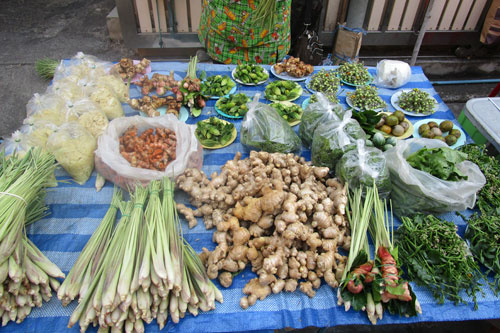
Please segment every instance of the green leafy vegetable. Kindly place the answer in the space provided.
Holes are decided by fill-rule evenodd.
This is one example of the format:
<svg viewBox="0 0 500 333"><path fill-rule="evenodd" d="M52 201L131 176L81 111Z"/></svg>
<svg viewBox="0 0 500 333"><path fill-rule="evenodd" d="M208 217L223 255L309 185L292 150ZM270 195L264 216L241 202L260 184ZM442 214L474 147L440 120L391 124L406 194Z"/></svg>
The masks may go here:
<svg viewBox="0 0 500 333"><path fill-rule="evenodd" d="M301 107L295 104L290 105L286 105L281 103L274 103L270 105L276 110L281 117L289 123L292 123L298 120L300 120L302 115L303 111Z"/></svg>
<svg viewBox="0 0 500 333"><path fill-rule="evenodd" d="M234 86L236 85L234 81L232 81L230 77L226 75L222 76L220 75L211 76L207 77L205 81L202 82L201 87L201 94L204 96L223 96L229 93Z"/></svg>
<svg viewBox="0 0 500 333"><path fill-rule="evenodd" d="M467 159L467 154L452 149L447 147L442 147L438 148L424 148L414 153L407 158L408 163L413 167L419 170L429 173L434 176L444 180L451 181L467 180L467 176L457 168L456 164L463 162Z"/></svg>
<svg viewBox="0 0 500 333"><path fill-rule="evenodd" d="M291 81L284 81L276 81L272 82L266 86L265 91L265 97L270 100L277 101L284 101L291 100L299 96L300 96L302 89L298 83Z"/></svg>
<svg viewBox="0 0 500 333"><path fill-rule="evenodd" d="M275 109L266 104L258 103L258 99L250 104L249 109L242 123L240 136L241 144L269 152L278 152L285 153L296 152L300 150L301 144L300 139L290 126L278 113Z"/></svg>
<svg viewBox="0 0 500 333"><path fill-rule="evenodd" d="M420 285L430 289L438 303L442 304L446 297L457 304L462 303L467 304L466 300L460 295L464 290L472 299L477 310L477 293L482 293L480 281L484 276L478 265L470 254L466 244L456 233L456 227L453 223L439 219L431 215L416 215L413 219L402 217L402 224L397 231L398 239L399 257L407 271L409 279Z"/></svg>
<svg viewBox="0 0 500 333"><path fill-rule="evenodd" d="M382 117L382 114L377 113L377 112L372 110L360 111L352 110L352 118L356 119L362 128L368 136L372 136L376 133L375 129L377 125Z"/></svg>
<svg viewBox="0 0 500 333"><path fill-rule="evenodd" d="M357 148L349 151L342 156L336 166L336 174L343 182L348 183L350 188L356 188L360 187L365 188L372 187L374 182L379 190L379 195L384 198L389 196L391 189L391 184L389 170L386 165L386 160L384 154L379 149L370 147L364 147L364 142L357 141Z"/></svg>
<svg viewBox="0 0 500 333"><path fill-rule="evenodd" d="M269 74L265 71L263 67L253 64L242 64L237 66L233 76L244 83L251 84L257 84L267 80L269 78Z"/></svg>
<svg viewBox="0 0 500 333"><path fill-rule="evenodd" d="M35 69L38 75L44 79L50 80L54 77L55 71L59 64L59 61L54 59L46 58L42 58L44 59L38 59L35 63Z"/></svg>
<svg viewBox="0 0 500 333"><path fill-rule="evenodd" d="M195 131L196 136L202 145L209 147L213 147L219 145L223 145L230 141L232 137L234 128L233 124L217 118L215 117L210 117L209 119L197 122L197 127Z"/></svg>
<svg viewBox="0 0 500 333"><path fill-rule="evenodd" d="M250 102L250 98L243 93L238 93L220 98L216 103L216 107L224 113L231 116L238 117L243 117L248 110L247 103Z"/></svg>
<svg viewBox="0 0 500 333"><path fill-rule="evenodd" d="M356 140L361 139L365 140L366 136L364 132L356 121L350 118L346 112L343 120L324 122L315 129L311 149L311 160L315 166L326 166L333 169L344 153L356 147Z"/></svg>

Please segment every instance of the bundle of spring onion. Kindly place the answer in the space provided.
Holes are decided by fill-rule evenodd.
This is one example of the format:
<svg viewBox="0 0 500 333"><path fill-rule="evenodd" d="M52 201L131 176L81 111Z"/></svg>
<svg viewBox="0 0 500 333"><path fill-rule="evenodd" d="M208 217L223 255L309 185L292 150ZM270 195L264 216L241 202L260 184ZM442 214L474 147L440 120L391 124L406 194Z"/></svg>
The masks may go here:
<svg viewBox="0 0 500 333"><path fill-rule="evenodd" d="M137 187L129 202L122 202L120 192L115 191L110 207L101 224L92 236L59 291L58 296L65 306L79 295L79 304L71 316L68 326L72 327L79 320L82 333L90 324L99 325L101 329L106 329L144 332L144 322L149 323L155 318L161 330L166 323L169 315L173 323L178 323L187 311L196 316L199 310L208 311L215 308L215 300L222 302L222 294L208 278L199 258L183 237L173 198L174 185L167 177L160 181L153 181L147 188ZM121 212L121 218L112 232L118 206Z"/></svg>
<svg viewBox="0 0 500 333"><path fill-rule="evenodd" d="M49 301L52 295L52 290L57 291L59 286L58 278L64 278L64 275L59 268L43 255L37 247L26 237L25 225L30 224L45 216L47 208L44 203L45 193L45 187L52 176L56 165L54 156L37 148L27 152L21 159L15 154L6 157L4 151L0 155L0 313L3 327L10 321L22 322L34 306L41 307L43 301Z"/></svg>

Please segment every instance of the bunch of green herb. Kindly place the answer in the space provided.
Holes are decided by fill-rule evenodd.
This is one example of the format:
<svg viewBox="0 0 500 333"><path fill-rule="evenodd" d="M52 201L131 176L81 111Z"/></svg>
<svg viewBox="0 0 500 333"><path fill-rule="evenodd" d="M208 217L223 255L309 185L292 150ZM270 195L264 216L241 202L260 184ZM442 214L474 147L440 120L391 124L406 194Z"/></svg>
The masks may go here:
<svg viewBox="0 0 500 333"><path fill-rule="evenodd" d="M309 88L315 91L336 95L337 91L338 92L340 80L337 76L335 70L328 70L322 69L317 73L312 75L308 87Z"/></svg>
<svg viewBox="0 0 500 333"><path fill-rule="evenodd" d="M369 137L373 136L376 132L375 130L376 126L379 122L383 115L375 111L371 110L362 111L352 110L352 118L358 121L361 127Z"/></svg>
<svg viewBox="0 0 500 333"><path fill-rule="evenodd" d="M233 134L234 128L233 124L215 117L211 117L205 120L197 122L197 127L195 131L195 135L202 145L209 147L213 147L219 145L223 145L230 141Z"/></svg>
<svg viewBox="0 0 500 333"><path fill-rule="evenodd" d="M409 111L418 113L429 114L434 113L435 101L428 93L417 88L413 88L411 91L407 92L403 91L399 97L398 102L399 106L406 111Z"/></svg>
<svg viewBox="0 0 500 333"><path fill-rule="evenodd" d="M333 120L338 120L344 113L344 109L340 104L336 104L332 105L324 98L316 103L310 103L305 109L301 119L301 123L299 129L299 135L303 143L306 147L310 147L312 142L315 129L321 124L328 121Z"/></svg>
<svg viewBox="0 0 500 333"><path fill-rule="evenodd" d="M386 164L386 160L382 151L373 147L365 147L363 141L358 141L356 149L351 150L345 153L340 159L336 166L336 176L340 178L344 183L348 183L351 188L365 188L372 187L374 183L379 190L381 198L387 198L391 190L391 184L389 170Z"/></svg>
<svg viewBox="0 0 500 333"><path fill-rule="evenodd" d="M467 160L477 164L486 179L486 183L478 193L477 198L477 205L481 211L488 215L496 214L500 216L500 162L492 156L488 155L484 145L467 144L459 148L460 152L467 154Z"/></svg>
<svg viewBox="0 0 500 333"><path fill-rule="evenodd" d="M243 117L248 110L247 103L250 102L250 98L243 93L238 93L220 98L216 103L216 107L225 114L236 117Z"/></svg>
<svg viewBox="0 0 500 333"><path fill-rule="evenodd" d="M473 254L481 264L487 268L487 274L492 273L494 278L493 288L498 292L500 291L500 183L500 165L499 161L492 156L488 155L484 145L467 144L459 149L468 155L468 160L478 165L486 179L486 183L477 194L477 206L481 212L472 215L467 222L468 226L464 237L470 241L470 247Z"/></svg>
<svg viewBox="0 0 500 333"><path fill-rule="evenodd" d="M298 120L300 120L303 112L302 108L298 105L294 104L290 105L286 105L281 103L272 103L271 106L272 107L276 110L281 117L289 123L292 123Z"/></svg>
<svg viewBox="0 0 500 333"><path fill-rule="evenodd" d="M408 163L414 168L429 173L434 176L443 180L452 181L467 180L467 176L457 168L457 164L467 160L467 154L452 149L447 147L440 147L438 148L424 148L414 153L407 158Z"/></svg>
<svg viewBox="0 0 500 333"><path fill-rule="evenodd" d="M38 59L35 63L35 69L38 75L44 79L51 80L54 76L56 70L59 64L59 61L54 59L48 58L44 58L42 59Z"/></svg>
<svg viewBox="0 0 500 333"><path fill-rule="evenodd" d="M247 84L257 84L267 80L269 78L269 74L265 71L263 67L255 64L241 64L236 67L234 74L234 77L239 80Z"/></svg>
<svg viewBox="0 0 500 333"><path fill-rule="evenodd" d="M295 82L291 81L285 81L281 80L272 82L266 86L265 91L265 96L268 100L277 101L284 101L293 99L299 96L302 90L299 84Z"/></svg>
<svg viewBox="0 0 500 333"><path fill-rule="evenodd" d="M209 76L202 82L200 91L203 96L209 96L207 97L216 96L223 96L229 93L236 84L229 76L225 75L224 76L220 75L216 75L214 76Z"/></svg>
<svg viewBox="0 0 500 333"><path fill-rule="evenodd" d="M384 108L387 106L386 104L378 94L378 90L375 86L367 86L357 87L354 93L347 93L347 95L351 100L354 106L362 110L372 110Z"/></svg>
<svg viewBox="0 0 500 333"><path fill-rule="evenodd" d="M457 305L461 303L467 304L466 300L460 295L464 290L472 299L477 310L477 293L482 293L480 281L484 276L478 265L474 260L464 240L460 238L456 232L457 228L453 223L439 219L431 215L417 215L413 218L403 217L402 224L397 231L397 243L399 250L399 256L407 272L408 278L420 285L430 289L438 303L442 304L446 298L452 301Z"/></svg>
<svg viewBox="0 0 500 333"><path fill-rule="evenodd" d="M367 84L371 81L371 77L367 69L365 68L363 63L346 63L348 62L342 64L338 67L337 72L341 80L347 83L357 85L362 85Z"/></svg>
<svg viewBox="0 0 500 333"><path fill-rule="evenodd" d="M256 102L251 102L250 109L243 121L240 134L241 143L252 148L272 152L290 153L299 151L301 146L300 139L287 122L280 116L276 110L267 104Z"/></svg>
<svg viewBox="0 0 500 333"><path fill-rule="evenodd" d="M311 148L311 159L314 166L325 166L334 169L338 161L344 153L356 147L356 141L359 139L366 140L366 135L357 122L349 117L348 122L345 117L344 120L331 121L323 123L316 128L314 132Z"/></svg>

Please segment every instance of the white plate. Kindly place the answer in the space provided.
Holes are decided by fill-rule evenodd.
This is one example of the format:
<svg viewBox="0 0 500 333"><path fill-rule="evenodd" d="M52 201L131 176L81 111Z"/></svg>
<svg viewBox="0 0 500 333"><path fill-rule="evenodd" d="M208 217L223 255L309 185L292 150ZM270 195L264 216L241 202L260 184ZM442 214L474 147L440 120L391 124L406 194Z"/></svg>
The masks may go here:
<svg viewBox="0 0 500 333"><path fill-rule="evenodd" d="M292 76L285 72L283 72L279 74L276 73L274 69L274 65L271 65L271 73L276 77L283 80L294 81L298 82L299 81L303 81L312 76L312 74L306 75L308 76L300 77L300 78Z"/></svg>
<svg viewBox="0 0 500 333"><path fill-rule="evenodd" d="M346 96L346 103L352 108L358 111L362 111L361 110L359 107L355 106L354 105L350 97L351 96ZM380 112L384 110L384 108L376 108L378 109L373 109L373 111Z"/></svg>
<svg viewBox="0 0 500 333"><path fill-rule="evenodd" d="M391 103L394 108L401 111L407 115L419 117L425 117L431 115L436 112L436 108L438 103L436 99L434 97L430 96L433 100L434 100L435 104L433 112L427 113L419 113L402 109L399 105L399 99L400 95L404 92L409 92L413 89L404 89L398 91L391 96Z"/></svg>
<svg viewBox="0 0 500 333"><path fill-rule="evenodd" d="M436 122L438 125L442 122L450 119L435 119L431 118L433 119L423 119L418 121L414 123L414 130L413 137L416 138L421 138L421 137L418 131L418 128L422 125L432 121ZM453 124L453 129L457 129L461 132L461 136L457 140L457 142L453 145L448 147L455 149L465 144L466 139L466 135L462 129L455 124Z"/></svg>
<svg viewBox="0 0 500 333"><path fill-rule="evenodd" d="M236 68L232 71L231 75L234 81L235 81L240 84L244 85L253 86L259 85L266 82L269 78L269 72L265 69L263 67L264 72L267 74L268 78L265 80L261 81L257 83L245 83L237 78L236 79L235 74Z"/></svg>

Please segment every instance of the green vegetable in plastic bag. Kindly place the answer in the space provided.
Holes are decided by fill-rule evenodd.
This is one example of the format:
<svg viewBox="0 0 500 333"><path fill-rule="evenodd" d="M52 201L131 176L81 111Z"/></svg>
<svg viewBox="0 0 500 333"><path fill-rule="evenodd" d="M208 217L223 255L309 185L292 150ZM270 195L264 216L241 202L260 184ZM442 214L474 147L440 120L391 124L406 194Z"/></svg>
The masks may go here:
<svg viewBox="0 0 500 333"><path fill-rule="evenodd" d="M324 122L315 129L313 139L311 151L311 157L312 161L315 166L325 166L334 169L338 161L344 153L356 147L356 140L360 139L364 140L366 139L366 135L356 120L351 118L352 113L349 109L344 115L342 120L332 120Z"/></svg>
<svg viewBox="0 0 500 333"><path fill-rule="evenodd" d="M349 183L349 188L353 189L361 187L372 187L374 180L381 197L386 198L390 195L391 185L389 170L386 164L386 159L384 155L379 149L371 147L365 147L365 140L356 140L357 148L349 151L344 154L336 165L336 175L344 182Z"/></svg>
<svg viewBox="0 0 500 333"><path fill-rule="evenodd" d="M301 145L300 139L286 121L280 116L276 110L269 105L258 102L260 94L256 94L253 101L249 105L249 110L246 114L242 123L240 137L241 143L249 147L270 152L276 152L287 153L300 151Z"/></svg>
<svg viewBox="0 0 500 333"><path fill-rule="evenodd" d="M343 107L339 104L332 104L321 92L316 94L318 102L308 104L302 116L299 131L299 135L304 145L309 148L313 140L313 135L316 128L321 124L331 120L339 120L344 113Z"/></svg>

